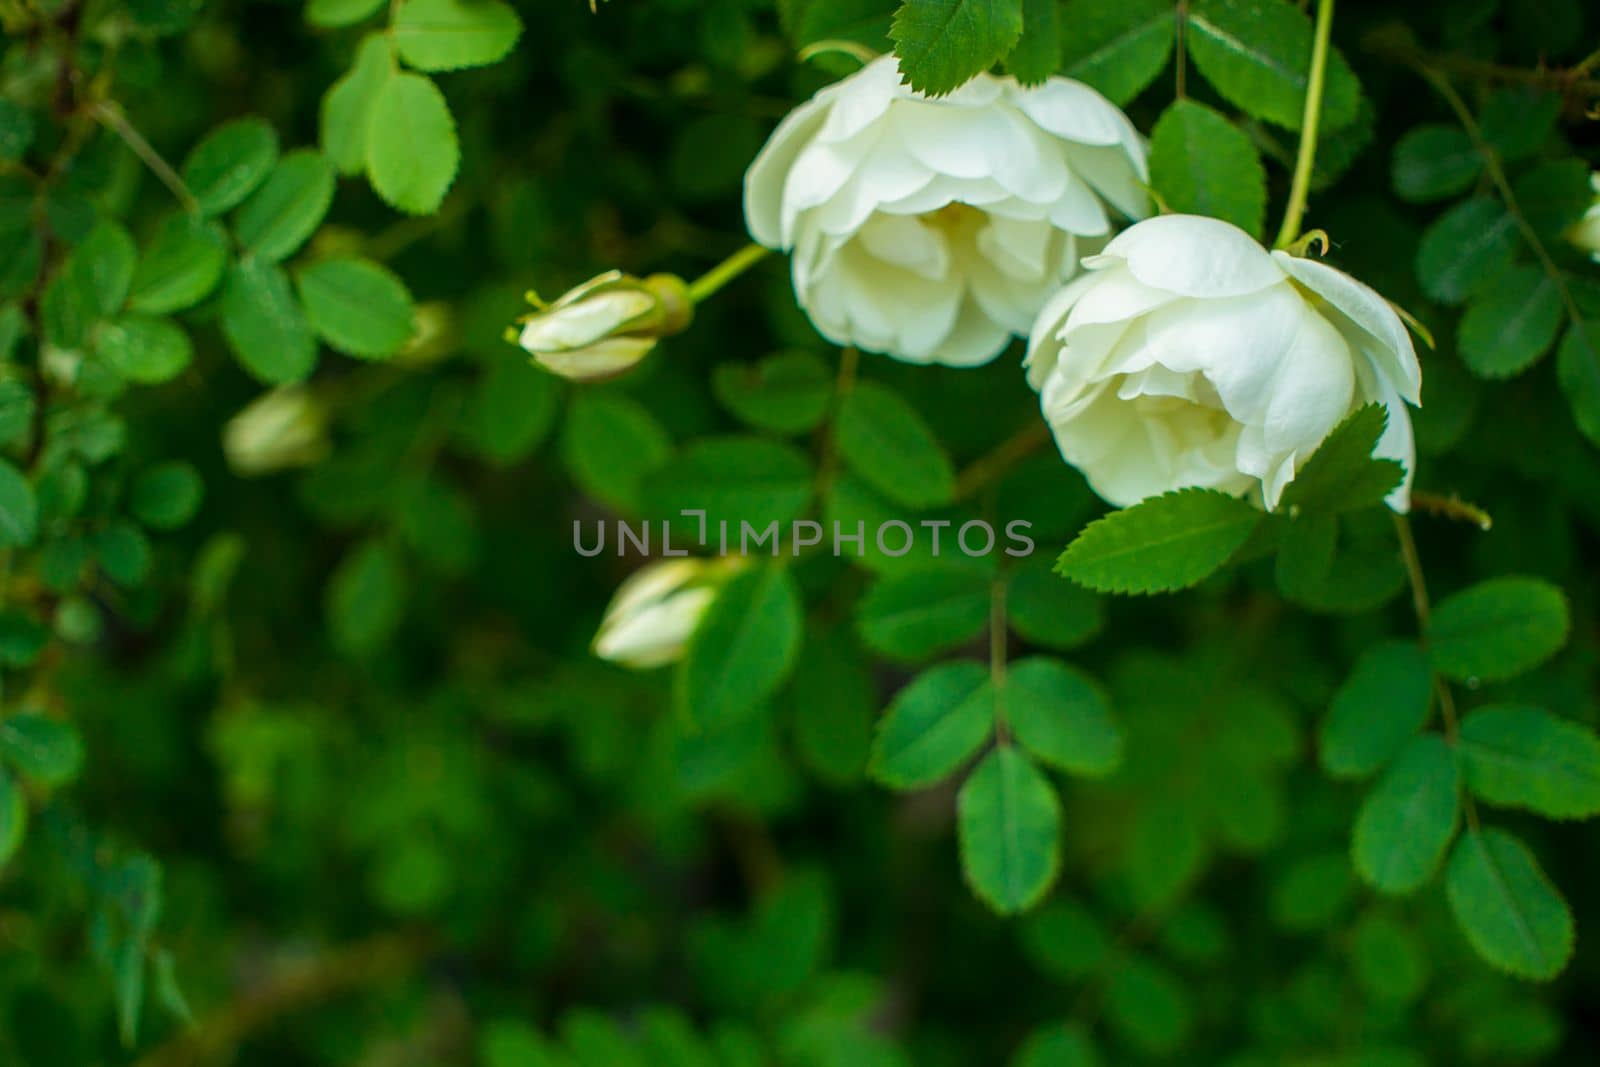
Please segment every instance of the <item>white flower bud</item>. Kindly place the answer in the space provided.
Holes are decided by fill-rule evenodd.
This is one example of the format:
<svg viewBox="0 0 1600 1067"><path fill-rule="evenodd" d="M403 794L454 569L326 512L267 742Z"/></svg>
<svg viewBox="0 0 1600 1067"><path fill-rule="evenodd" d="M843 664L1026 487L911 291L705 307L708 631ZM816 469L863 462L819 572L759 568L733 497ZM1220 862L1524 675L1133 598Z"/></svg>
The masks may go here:
<svg viewBox="0 0 1600 1067"><path fill-rule="evenodd" d="M1029 325L1056 287L1075 272L1086 242L1095 248L1113 229L1107 205L1134 219L1149 213L1145 143L1122 112L1090 87L1058 76L1029 89L1012 78L981 74L948 96L930 99L903 84L893 56L885 56L819 93L784 119L745 176L747 226L758 244L791 251L795 296L822 335L840 345L854 345L911 362L972 366L988 362Z"/></svg>
<svg viewBox="0 0 1600 1067"><path fill-rule="evenodd" d="M287 468L313 465L325 457L329 449L326 412L321 402L303 385L292 385L275 389L259 397L239 412L225 424L222 435L224 453L231 470L240 475L263 475Z"/></svg>
<svg viewBox="0 0 1600 1067"><path fill-rule="evenodd" d="M650 562L627 578L615 592L592 645L595 656L632 668L645 669L666 665L680 658L692 633L724 583L745 565L738 556L715 560L687 558Z"/></svg>
<svg viewBox="0 0 1600 1067"><path fill-rule="evenodd" d="M1588 253L1596 262L1600 262L1600 171L1591 172L1590 184L1596 195L1594 201L1579 221L1571 226L1566 234L1568 241L1578 248Z"/></svg>
<svg viewBox="0 0 1600 1067"><path fill-rule="evenodd" d="M1375 454L1403 463L1407 479L1388 499L1396 511L1408 508L1414 449L1407 404L1420 404L1420 368L1408 333L1384 298L1342 272L1315 261L1267 250L1239 228L1212 218L1170 214L1135 224L1083 263L1089 272L1065 287L1041 314L1031 336L1028 371L1062 454L1109 503L1123 507L1168 490L1198 486L1251 496L1270 511L1305 460L1339 422L1359 406L1376 401L1388 409L1388 423Z"/></svg>
<svg viewBox="0 0 1600 1067"><path fill-rule="evenodd" d="M515 341L547 370L570 379L584 381L601 379L622 373L645 357L659 338L683 330L693 313L684 282L670 275L656 275L640 280L613 270L590 280L525 318Z"/></svg>

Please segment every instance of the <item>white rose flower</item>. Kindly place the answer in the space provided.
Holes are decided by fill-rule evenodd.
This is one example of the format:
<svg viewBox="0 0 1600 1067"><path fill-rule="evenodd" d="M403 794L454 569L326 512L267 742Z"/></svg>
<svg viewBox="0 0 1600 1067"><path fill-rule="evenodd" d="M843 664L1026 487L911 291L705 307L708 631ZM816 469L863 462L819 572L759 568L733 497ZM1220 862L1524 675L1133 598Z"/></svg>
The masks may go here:
<svg viewBox="0 0 1600 1067"><path fill-rule="evenodd" d="M1588 253L1596 262L1600 262L1600 171L1591 172L1590 181L1591 187L1597 196L1582 218L1567 231L1567 239L1575 246Z"/></svg>
<svg viewBox="0 0 1600 1067"><path fill-rule="evenodd" d="M1280 251L1270 252L1226 221L1172 214L1135 224L1083 262L1088 272L1065 287L1041 314L1030 339L1028 373L1064 459L1081 470L1097 493L1114 505L1127 506L1168 490L1202 486L1251 496L1270 511L1315 448L1344 417L1369 401L1384 404L1389 421L1375 454L1402 462L1407 478L1388 498L1391 508L1406 510L1415 452L1407 404L1420 404L1420 369L1410 338L1396 313L1380 295L1335 268Z"/></svg>
<svg viewBox="0 0 1600 1067"><path fill-rule="evenodd" d="M686 558L650 562L628 577L616 590L591 647L596 656L637 670L663 666L680 658L692 633L724 583L744 564L738 556L717 560Z"/></svg>
<svg viewBox="0 0 1600 1067"><path fill-rule="evenodd" d="M1011 78L980 75L946 97L929 98L903 85L893 57L885 56L819 93L784 119L745 175L745 210L751 236L766 247L793 252L792 275L797 299L825 338L913 362L971 366L992 360L1015 334L1023 334L1050 295L1075 272L1085 239L1096 246L1112 230L1106 204L1134 219L1149 213L1145 143L1115 105L1085 85L1059 77L1027 89Z"/></svg>

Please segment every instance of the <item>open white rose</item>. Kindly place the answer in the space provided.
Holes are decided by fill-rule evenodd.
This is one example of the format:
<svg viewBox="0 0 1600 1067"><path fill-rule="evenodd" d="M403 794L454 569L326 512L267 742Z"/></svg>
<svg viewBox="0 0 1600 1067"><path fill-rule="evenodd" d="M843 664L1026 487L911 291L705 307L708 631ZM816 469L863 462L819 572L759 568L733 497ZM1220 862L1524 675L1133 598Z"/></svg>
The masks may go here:
<svg viewBox="0 0 1600 1067"><path fill-rule="evenodd" d="M1391 508L1406 510L1415 451L1406 403L1419 405L1420 369L1408 333L1393 309L1374 291L1334 268L1280 251L1270 253L1243 231L1217 219L1170 214L1135 224L1083 263L1089 272L1069 284L1042 312L1029 341L1029 380L1041 394L1041 407L1065 459L1082 471L1097 494L1121 507L1178 487L1207 487L1251 496L1271 510L1299 468L1332 429L1357 407L1375 401L1388 408L1388 425L1375 454L1402 462L1407 480L1388 498Z"/></svg>
<svg viewBox="0 0 1600 1067"><path fill-rule="evenodd" d="M1027 89L1011 78L980 75L945 98L928 98L903 85L893 57L885 56L819 93L784 119L745 175L745 210L750 233L763 246L793 251L792 274L797 299L826 338L907 361L969 366L988 362L1028 326L1050 295L1077 270L1082 238L1097 241L1112 230L1106 204L1134 219L1148 214L1145 144L1124 115L1092 88L1060 77Z"/></svg>
<svg viewBox="0 0 1600 1067"><path fill-rule="evenodd" d="M665 665L679 659L702 616L724 584L744 563L738 556L715 560L687 558L650 562L628 577L616 590L592 645L595 656L637 669L647 669Z"/></svg>

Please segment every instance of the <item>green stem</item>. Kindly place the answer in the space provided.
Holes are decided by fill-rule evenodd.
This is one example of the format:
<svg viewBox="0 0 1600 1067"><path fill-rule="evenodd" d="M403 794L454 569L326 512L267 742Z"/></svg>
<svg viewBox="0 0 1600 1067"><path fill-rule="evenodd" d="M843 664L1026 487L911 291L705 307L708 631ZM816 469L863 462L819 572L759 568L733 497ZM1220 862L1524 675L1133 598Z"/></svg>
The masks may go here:
<svg viewBox="0 0 1600 1067"><path fill-rule="evenodd" d="M770 253L770 249L752 242L728 257L688 285L688 295L692 303L699 304L739 276Z"/></svg>
<svg viewBox="0 0 1600 1067"><path fill-rule="evenodd" d="M1299 148L1291 184L1290 197L1283 221L1275 243L1276 248L1285 248L1298 238L1314 168L1317 138L1331 35L1334 6L1334 0L1318 0L1315 34L1304 107Z"/></svg>
<svg viewBox="0 0 1600 1067"><path fill-rule="evenodd" d="M114 102L103 101L92 104L91 113L96 120L118 135L172 193L186 211L192 214L199 212L199 204L180 176L133 126Z"/></svg>

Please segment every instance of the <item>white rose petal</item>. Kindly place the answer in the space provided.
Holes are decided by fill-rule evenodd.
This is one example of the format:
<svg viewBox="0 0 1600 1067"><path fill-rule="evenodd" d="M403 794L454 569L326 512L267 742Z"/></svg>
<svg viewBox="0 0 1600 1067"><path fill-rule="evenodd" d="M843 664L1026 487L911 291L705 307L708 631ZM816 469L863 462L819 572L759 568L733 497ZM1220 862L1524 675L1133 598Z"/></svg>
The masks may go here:
<svg viewBox="0 0 1600 1067"><path fill-rule="evenodd" d="M649 669L669 664L681 657L694 630L726 580L744 565L742 559L732 557L721 560L687 558L650 562L628 577L616 590L592 645L595 656L635 669Z"/></svg>
<svg viewBox="0 0 1600 1067"><path fill-rule="evenodd" d="M1015 335L1023 333L1059 285L1077 271L1079 254L1111 234L1113 212L1138 219L1149 211L1145 144L1123 114L1091 88L1059 77L1028 89L1011 79L982 74L945 98L930 99L903 85L893 57L885 56L819 93L784 119L745 175L747 228L758 243L793 253L792 274L797 299L825 338L914 362L969 366L991 361Z"/></svg>
<svg viewBox="0 0 1600 1067"><path fill-rule="evenodd" d="M1407 480L1388 498L1391 508L1406 510L1414 451L1407 403L1418 404L1422 376L1411 340L1393 308L1371 289L1327 265L1267 251L1241 230L1220 220L1172 214L1139 222L1083 262L1089 271L1058 292L1041 313L1029 338L1028 371L1064 459L1080 469L1104 499L1121 507L1173 489L1197 486L1253 496L1263 507L1274 509L1299 468L1342 418L1366 403L1379 402L1388 410L1388 426L1375 453L1402 462Z"/></svg>

